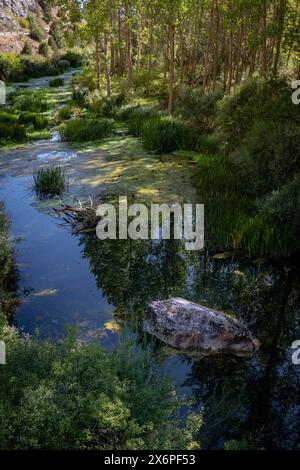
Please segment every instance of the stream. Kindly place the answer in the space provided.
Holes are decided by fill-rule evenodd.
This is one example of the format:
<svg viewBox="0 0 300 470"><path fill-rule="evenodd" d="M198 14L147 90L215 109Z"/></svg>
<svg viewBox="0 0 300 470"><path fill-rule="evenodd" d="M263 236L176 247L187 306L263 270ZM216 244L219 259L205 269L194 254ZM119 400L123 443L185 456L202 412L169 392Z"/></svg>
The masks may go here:
<svg viewBox="0 0 300 470"><path fill-rule="evenodd" d="M300 366L292 365L292 342L300 338L300 276L296 269L281 265L271 265L259 260L252 262L239 259L216 259L203 253L186 251L179 240L158 241L99 240L93 235L75 235L53 215L53 207L59 205L59 200L37 201L32 190L32 174L50 162L64 166L69 182L68 198L83 199L118 193L126 195L129 191L144 201L197 201L192 181L195 170L193 163L171 156L160 157L145 153L138 140L127 136L117 135L105 140L101 146L86 146L70 147L55 134L51 140L38 142L22 149L0 151L0 196L12 221L12 230L19 273L19 288L21 304L13 321L24 333L37 334L42 338L60 339L65 333L66 324L77 326L80 341L89 341L97 337L103 346L111 348L117 344L120 330L144 347L145 339L140 326L145 307L150 300L177 296L237 315L248 324L253 334L262 343L259 352L250 359L230 357L190 357L172 350L149 338L147 343L153 350L162 369L174 379L180 392L194 399L195 407L204 414L200 440L203 448L223 447L223 441L244 439L260 448L298 448L300 435ZM32 81L32 86L46 86L45 78L38 83Z"/></svg>

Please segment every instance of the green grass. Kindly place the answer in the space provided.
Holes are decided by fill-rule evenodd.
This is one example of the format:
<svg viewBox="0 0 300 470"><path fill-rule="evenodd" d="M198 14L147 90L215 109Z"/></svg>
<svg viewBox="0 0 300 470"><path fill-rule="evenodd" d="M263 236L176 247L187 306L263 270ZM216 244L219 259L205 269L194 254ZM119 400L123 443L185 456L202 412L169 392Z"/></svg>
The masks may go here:
<svg viewBox="0 0 300 470"><path fill-rule="evenodd" d="M41 130L46 128L49 124L47 117L43 115L38 113L28 112L21 112L19 116L19 123L28 126L32 126L36 130Z"/></svg>
<svg viewBox="0 0 300 470"><path fill-rule="evenodd" d="M43 198L48 196L50 197L60 195L65 191L66 187L66 179L64 171L61 167L57 166L58 167L49 167L40 169L34 177L34 188L35 192L38 197Z"/></svg>
<svg viewBox="0 0 300 470"><path fill-rule="evenodd" d="M113 120L107 119L73 119L65 123L62 129L62 136L64 140L72 142L86 142L100 140L111 135L114 127L114 123Z"/></svg>
<svg viewBox="0 0 300 470"><path fill-rule="evenodd" d="M7 316L9 316L13 311L14 306L16 302L16 281L17 275L13 249L10 238L10 224L5 212L4 206L2 202L0 202L0 316L1 312Z"/></svg>
<svg viewBox="0 0 300 470"><path fill-rule="evenodd" d="M54 88L60 87L64 86L64 79L62 78L54 78L49 81L49 87Z"/></svg>
<svg viewBox="0 0 300 470"><path fill-rule="evenodd" d="M17 123L13 122L0 122L0 144L1 146L6 145L10 143L20 143L25 142L27 137L25 127Z"/></svg>

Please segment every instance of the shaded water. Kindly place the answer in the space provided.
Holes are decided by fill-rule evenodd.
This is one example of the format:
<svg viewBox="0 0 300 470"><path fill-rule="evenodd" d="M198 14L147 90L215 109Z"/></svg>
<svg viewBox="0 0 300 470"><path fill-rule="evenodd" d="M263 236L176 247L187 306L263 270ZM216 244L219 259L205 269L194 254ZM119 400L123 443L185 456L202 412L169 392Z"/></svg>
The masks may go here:
<svg viewBox="0 0 300 470"><path fill-rule="evenodd" d="M101 343L111 348L117 341L117 331L126 330L141 345L150 344L162 368L174 378L180 391L194 398L197 409L203 413L203 424L200 437L203 448L221 447L225 440L246 438L248 444L260 448L298 448L300 435L300 366L292 365L290 345L300 337L300 303L299 274L295 268L252 263L237 259L217 260L197 252L186 252L179 241L98 241L95 236L75 236L54 218L50 208L58 201L37 202L30 189L31 181L30 172L51 161L64 165L74 178L72 187L87 194L106 191L121 185L121 191L127 190L124 181L138 194L156 196L161 188L176 201L179 189L184 195L189 184L185 180L188 170L184 164L176 170L173 159L165 162L139 152L139 156L132 157L131 150L134 140L116 141L109 156L101 150L90 150L85 154L70 149L55 136L52 142L37 144L26 150L0 155L0 200L4 200L11 219L20 276L19 285L22 303L15 317L16 325L27 333L34 333L37 328L41 337L62 338L65 325L77 325L80 339L87 341L104 332ZM145 307L149 300L177 296L237 315L247 322L254 335L262 344L260 351L252 358L214 357L192 358L168 349L158 342L144 336L141 330L141 321Z"/></svg>

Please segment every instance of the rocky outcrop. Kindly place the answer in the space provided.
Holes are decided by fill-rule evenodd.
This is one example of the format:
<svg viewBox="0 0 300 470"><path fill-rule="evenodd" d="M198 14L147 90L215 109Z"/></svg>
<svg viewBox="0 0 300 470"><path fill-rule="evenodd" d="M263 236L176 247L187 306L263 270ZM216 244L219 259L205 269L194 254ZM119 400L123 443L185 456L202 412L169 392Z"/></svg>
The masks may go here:
<svg viewBox="0 0 300 470"><path fill-rule="evenodd" d="M242 356L251 356L258 348L259 344L257 340L254 340L251 333L245 325L239 321L223 313L218 312L186 300L179 298L173 298L168 300L156 301L150 303L146 311L143 327L146 332L156 337L165 343L180 350L193 353L216 354L224 353Z"/></svg>
<svg viewBox="0 0 300 470"><path fill-rule="evenodd" d="M13 15L18 16L25 16L25 17L30 13L35 13L37 9L37 4L36 0L0 0L0 11L5 10L10 11Z"/></svg>

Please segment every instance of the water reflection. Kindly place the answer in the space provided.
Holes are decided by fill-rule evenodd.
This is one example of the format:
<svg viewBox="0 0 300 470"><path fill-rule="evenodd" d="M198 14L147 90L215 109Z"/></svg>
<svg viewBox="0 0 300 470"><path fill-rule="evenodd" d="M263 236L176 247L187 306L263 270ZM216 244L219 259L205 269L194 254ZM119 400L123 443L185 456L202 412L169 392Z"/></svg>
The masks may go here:
<svg viewBox="0 0 300 470"><path fill-rule="evenodd" d="M115 241L100 241L95 237L81 237L83 256L89 260L91 270L95 276L98 288L107 296L108 301L116 306L116 320L133 328L141 340L140 322L145 306L150 300L166 298L172 296L180 296L213 308L236 314L248 324L256 337L261 341L261 348L258 354L251 359L206 357L199 359L177 356L177 367L169 367L170 359L166 359L165 366L175 377L179 359L185 366L186 374L182 374L182 368L177 378L180 385L192 393L200 410L203 405L204 424L201 431L201 439L204 447L218 447L226 440L244 438L248 444L260 448L296 448L299 441L300 431L300 403L298 390L300 385L300 368L292 364L290 346L294 340L300 338L300 303L299 274L296 270L282 266L260 266L240 260L217 260L197 252L187 252L180 241L133 241L129 240ZM155 348L160 350L161 346L155 343Z"/></svg>

